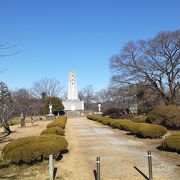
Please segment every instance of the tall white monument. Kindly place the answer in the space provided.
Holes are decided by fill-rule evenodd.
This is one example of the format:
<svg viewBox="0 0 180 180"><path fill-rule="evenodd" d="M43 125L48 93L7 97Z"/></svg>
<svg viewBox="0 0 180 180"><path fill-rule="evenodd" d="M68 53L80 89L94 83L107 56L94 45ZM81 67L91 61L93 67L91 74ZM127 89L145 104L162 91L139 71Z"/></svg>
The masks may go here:
<svg viewBox="0 0 180 180"><path fill-rule="evenodd" d="M78 96L77 83L77 79L75 71L71 71L69 75L68 84L68 99L65 101L63 103L66 112L71 111L73 111L80 112L84 110L84 102L79 100Z"/></svg>
<svg viewBox="0 0 180 180"><path fill-rule="evenodd" d="M78 97L77 84L76 74L75 71L71 71L69 75L68 88L68 100L78 100Z"/></svg>

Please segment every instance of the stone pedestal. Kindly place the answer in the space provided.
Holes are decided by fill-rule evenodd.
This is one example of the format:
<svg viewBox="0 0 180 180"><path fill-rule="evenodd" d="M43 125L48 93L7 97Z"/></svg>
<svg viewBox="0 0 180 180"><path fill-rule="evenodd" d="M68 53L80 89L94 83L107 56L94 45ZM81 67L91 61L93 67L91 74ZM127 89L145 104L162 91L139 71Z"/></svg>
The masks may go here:
<svg viewBox="0 0 180 180"><path fill-rule="evenodd" d="M47 114L46 119L49 120L55 119L55 115L53 114Z"/></svg>
<svg viewBox="0 0 180 180"><path fill-rule="evenodd" d="M84 101L76 100L67 100L63 102L64 108L65 106L65 111L80 111L84 110Z"/></svg>

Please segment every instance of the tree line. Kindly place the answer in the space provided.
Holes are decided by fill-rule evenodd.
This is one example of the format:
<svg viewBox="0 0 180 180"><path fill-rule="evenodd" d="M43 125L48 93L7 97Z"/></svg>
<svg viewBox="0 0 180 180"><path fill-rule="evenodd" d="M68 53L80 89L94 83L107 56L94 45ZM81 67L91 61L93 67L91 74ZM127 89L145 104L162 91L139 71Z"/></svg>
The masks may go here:
<svg viewBox="0 0 180 180"><path fill-rule="evenodd" d="M28 89L23 88L17 89L13 91L8 88L8 87L5 83L1 81L0 84L0 118L1 124L7 134L11 134L11 130L9 129L8 120L13 116L18 116L19 118L21 115L23 120L21 126L25 126L25 120L26 116L31 116L31 119L33 116L40 115L45 115L49 112L48 105L50 102L54 104L54 110L59 110L64 109L64 107L60 98L58 97L61 92L62 88L62 87L59 81L55 79L43 78L33 83L33 84L32 88Z"/></svg>
<svg viewBox="0 0 180 180"><path fill-rule="evenodd" d="M85 110L92 110L97 111L98 109L97 105L101 102L103 111L113 107L116 108L129 108L132 103L137 103L139 113L146 113L150 111L155 107L161 105L180 105L180 29L172 32L167 31L158 33L155 37L147 40L129 41L121 49L119 53L110 58L110 69L112 70L113 74L111 81L110 86L97 92L94 89L92 85L89 85L79 91L79 98L85 102ZM30 112L35 114L42 113L43 100L47 97L54 96L58 97L61 93L61 99L63 99L63 88L59 81L55 79L44 78L34 83L31 89L18 89L14 91L10 91L6 85L2 82L0 84L0 106L1 120L4 113L9 116L13 113L18 115L21 112ZM8 49L8 45L0 45L0 50ZM3 57L7 55L1 53ZM2 104L6 101L6 105ZM10 108L7 109L8 104Z"/></svg>

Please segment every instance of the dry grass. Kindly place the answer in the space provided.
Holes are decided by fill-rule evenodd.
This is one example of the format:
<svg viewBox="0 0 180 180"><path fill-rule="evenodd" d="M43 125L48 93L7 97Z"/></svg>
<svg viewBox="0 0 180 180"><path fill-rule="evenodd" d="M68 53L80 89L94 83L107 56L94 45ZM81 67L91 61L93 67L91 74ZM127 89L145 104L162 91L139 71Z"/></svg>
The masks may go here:
<svg viewBox="0 0 180 180"><path fill-rule="evenodd" d="M36 164L32 166L25 165L23 166L18 166L11 164L7 164L9 163L7 162L2 161L2 158L0 158L0 179L34 179L32 180L41 179L46 179L48 176L48 162L45 161L41 163ZM51 121L47 121L39 120L39 117L36 117L36 119L33 124L28 120L31 118L27 118L26 127L21 128L19 123L18 120L19 118L17 117L12 119L12 122L16 124L10 127L13 133L8 136L4 137L3 136L3 128L0 128L0 153L1 155L2 148L9 142L10 142L15 139L32 135L40 135L41 132L45 129L46 129L47 124ZM45 118L44 116L43 120Z"/></svg>

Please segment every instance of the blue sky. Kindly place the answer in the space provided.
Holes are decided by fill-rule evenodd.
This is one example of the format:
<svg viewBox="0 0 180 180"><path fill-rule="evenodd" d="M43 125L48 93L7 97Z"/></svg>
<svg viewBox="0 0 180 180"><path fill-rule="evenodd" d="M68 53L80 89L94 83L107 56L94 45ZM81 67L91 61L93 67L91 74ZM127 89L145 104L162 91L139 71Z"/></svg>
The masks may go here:
<svg viewBox="0 0 180 180"><path fill-rule="evenodd" d="M33 82L45 77L58 79L66 88L67 84L68 74L71 69L75 69L78 77L78 85L80 89L90 84L93 84L95 90L99 90L108 86L112 74L109 68L109 60L113 55L118 53L123 44L131 40L135 40L151 38L161 31L173 31L180 28L180 0L0 0L0 45L8 41L11 44L18 44L16 47L6 52L21 51L19 54L0 59L0 70L7 69L0 73L0 80L4 81L11 89L20 88L30 88Z"/></svg>

